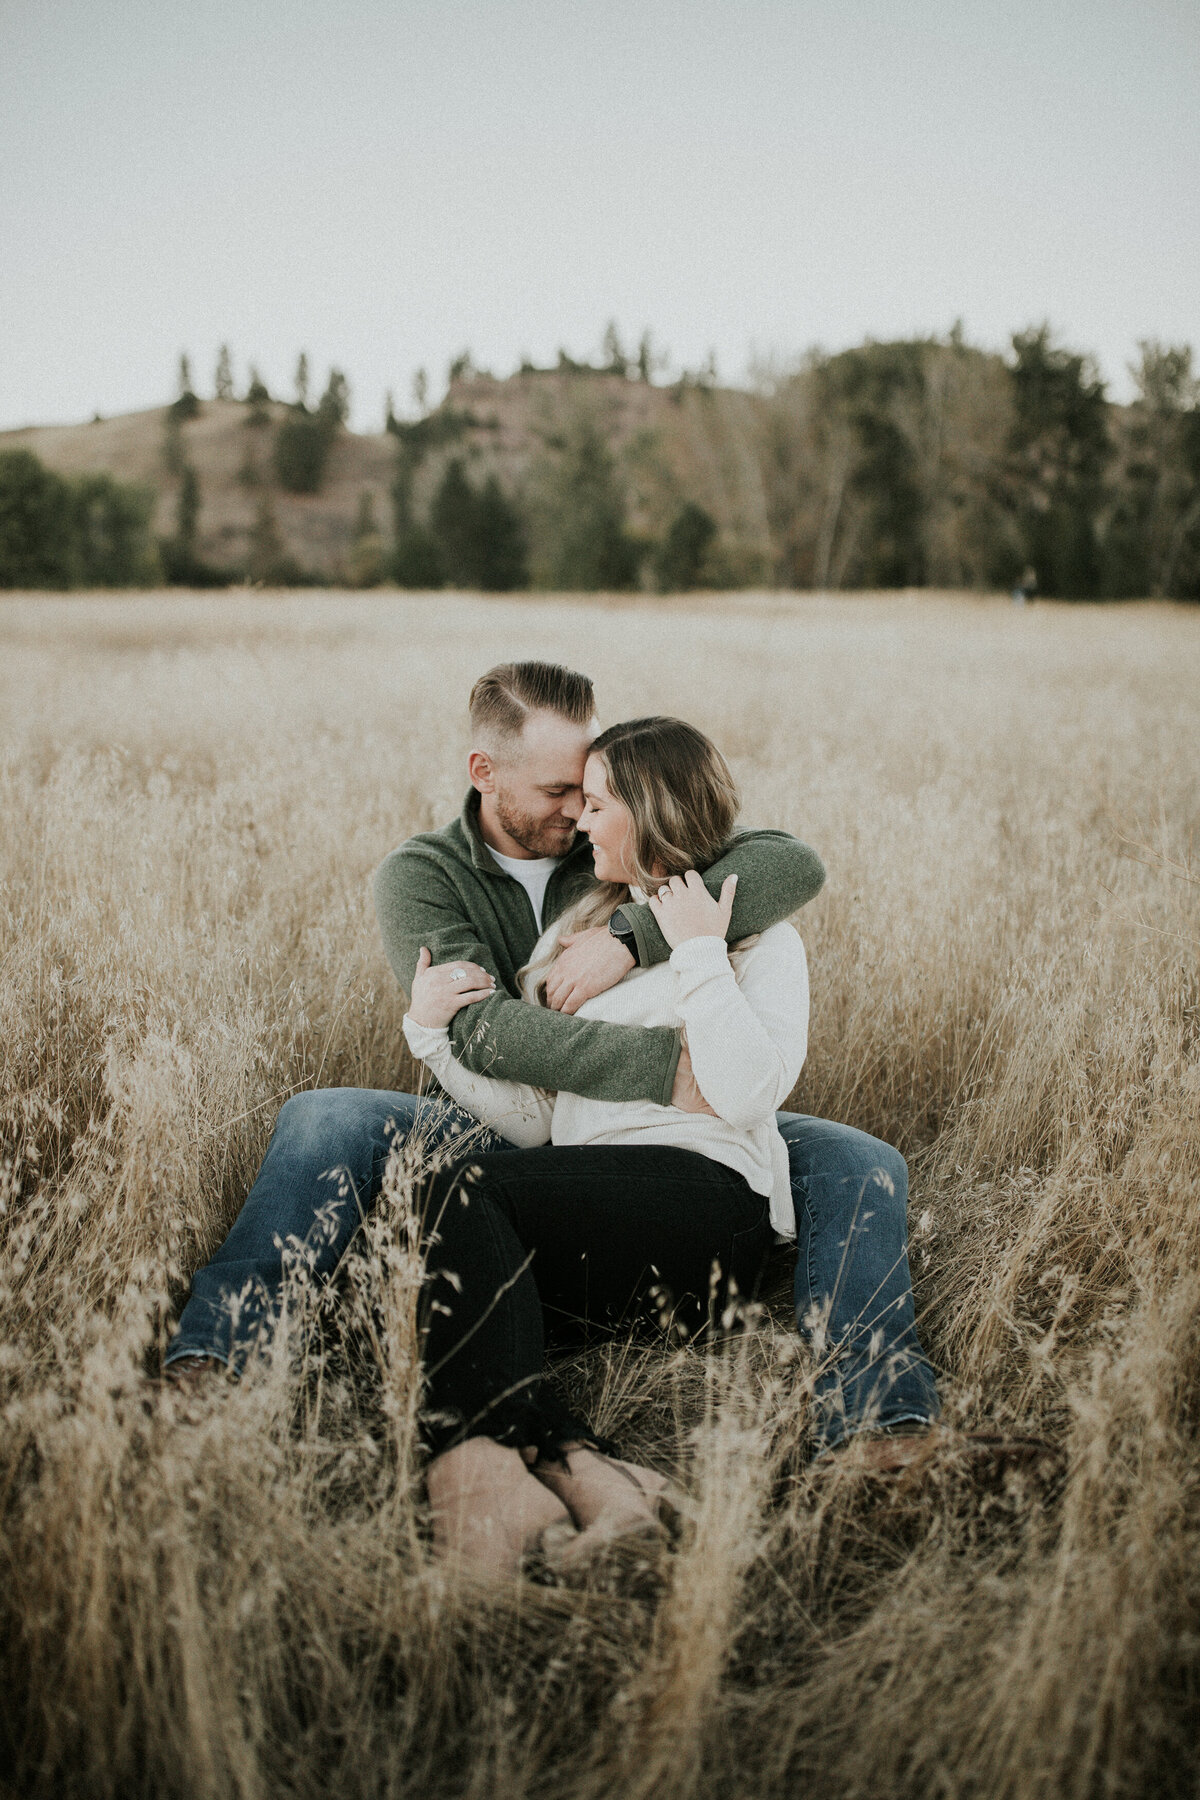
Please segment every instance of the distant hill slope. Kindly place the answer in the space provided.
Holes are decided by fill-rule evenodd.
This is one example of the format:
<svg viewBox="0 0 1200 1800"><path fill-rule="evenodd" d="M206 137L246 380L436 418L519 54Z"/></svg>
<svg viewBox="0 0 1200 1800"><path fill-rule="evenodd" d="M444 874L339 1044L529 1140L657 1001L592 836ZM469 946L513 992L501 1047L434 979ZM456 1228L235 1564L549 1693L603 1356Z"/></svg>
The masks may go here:
<svg viewBox="0 0 1200 1800"><path fill-rule="evenodd" d="M616 458L624 483L632 530L647 539L661 539L683 502L691 500L708 511L719 527L723 560L733 581L764 579L773 561L763 457L768 435L766 403L756 394L684 380L666 388L597 371L530 370L502 379L476 374L452 385L440 412L464 415L472 422L462 436L466 453L485 470L492 467L509 491L520 491L538 453L559 439L569 419L580 412L591 415Z"/></svg>
<svg viewBox="0 0 1200 1800"><path fill-rule="evenodd" d="M248 425L249 408L239 401L203 401L199 417L181 426L182 453L198 474L201 498L198 549L204 559L226 569L243 567L262 494L268 493L284 547L304 569L334 579L344 573L361 493L372 492L381 524L387 524L394 451L390 437L338 433L320 494L295 496L280 490L271 465L271 443L275 428L289 409L279 404L270 405L271 424L258 427ZM0 451L27 447L48 467L64 475L100 471L153 488L157 495L155 530L164 537L174 530L178 480L166 464L167 407L75 426L35 427L0 433Z"/></svg>
<svg viewBox="0 0 1200 1800"><path fill-rule="evenodd" d="M685 384L665 389L607 373L527 370L502 380L473 372L453 382L444 401L430 416L432 449L419 463L415 498L424 507L448 459L460 455L475 476L494 471L507 492L519 494L536 459L580 410L592 417L615 457L625 486L632 529L648 538L660 537L685 499L703 505L720 526L722 549L732 575L760 576L770 563L771 547L760 455L764 403L750 393ZM266 495L284 550L300 567L323 579L345 580L362 496L369 494L385 541L391 541L396 439L391 435L338 432L319 494L304 497L284 492L274 475L273 436L290 408L271 402L268 423L255 427L244 402L203 400L199 417L180 426L180 450L200 481L199 555L225 570L245 567L256 517ZM34 427L0 433L0 451L26 447L59 474L103 472L156 491L155 531L164 538L174 531L179 483L167 457L168 407L74 425Z"/></svg>
<svg viewBox="0 0 1200 1800"><path fill-rule="evenodd" d="M373 435L338 430L316 495L286 493L276 478L274 444L292 409L275 401L258 413L245 402L204 400L197 417L181 425L170 407L82 425L0 432L0 450L26 447L60 475L103 472L153 489L158 536L175 535L185 465L199 480L198 559L234 575L261 569L263 579L375 580L390 567L420 583L437 579L439 562L411 554L424 538L444 547L463 520L464 482L446 482L440 509L431 506L452 460L461 459L477 498L492 475L519 511L533 586L585 586L639 579L715 588L763 585L823 589L923 586L1009 588L1030 568L1043 596L1094 598L1151 593L1200 598L1200 411L1182 374L1159 408L1108 404L1085 358L1054 346L1045 330L1016 337L1013 361L952 338L873 342L828 357L815 355L759 393L687 376L667 387L568 362L551 370L525 368L504 379L467 369L428 416ZM601 543L618 549L618 560L562 559L560 549ZM365 497L372 503L372 542L354 545ZM702 546L689 565L669 558L688 535ZM1183 352L1154 352L1167 370L1191 367Z"/></svg>

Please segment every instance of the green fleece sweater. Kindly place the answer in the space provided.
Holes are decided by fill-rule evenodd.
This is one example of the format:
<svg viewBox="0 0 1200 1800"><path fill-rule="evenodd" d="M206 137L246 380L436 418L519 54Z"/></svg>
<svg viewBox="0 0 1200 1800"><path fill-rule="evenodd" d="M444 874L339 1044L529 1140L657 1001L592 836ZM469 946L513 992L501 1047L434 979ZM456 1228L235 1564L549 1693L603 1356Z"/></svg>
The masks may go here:
<svg viewBox="0 0 1200 1800"><path fill-rule="evenodd" d="M479 831L479 793L470 791L459 819L439 830L414 836L394 850L375 873L374 897L386 952L396 976L408 992L422 945L429 946L435 965L459 959L479 964L496 978L496 995L460 1010L450 1025L454 1054L475 1072L609 1101L644 1100L669 1105L680 1051L679 1033L671 1027L641 1028L588 1020L528 1004L517 996L516 973L528 960L539 934L528 894L493 858ZM814 850L783 831L754 831L735 835L724 856L705 872L705 882L715 897L728 874L739 875L729 935L731 941L756 933L796 912L820 890L826 872ZM543 926L550 924L595 882L590 842L582 834L552 874L543 903ZM630 903L622 910L633 926L641 966L665 962L671 952L649 907Z"/></svg>

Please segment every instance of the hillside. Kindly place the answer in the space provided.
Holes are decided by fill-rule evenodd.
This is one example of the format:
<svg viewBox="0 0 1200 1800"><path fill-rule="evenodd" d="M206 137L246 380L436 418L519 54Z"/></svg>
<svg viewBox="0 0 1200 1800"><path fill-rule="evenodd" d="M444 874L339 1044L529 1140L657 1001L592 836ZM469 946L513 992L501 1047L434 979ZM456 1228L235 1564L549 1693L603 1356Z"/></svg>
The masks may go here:
<svg viewBox="0 0 1200 1800"><path fill-rule="evenodd" d="M1190 376L1190 353L1144 345L1140 400L1127 408L1109 403L1087 357L1056 345L1042 327L1014 337L1011 360L951 338L869 343L828 357L815 353L764 390L745 391L686 376L667 387L566 361L554 369L523 368L505 379L460 368L438 408L373 436L338 429L317 494L296 495L280 487L274 454L284 422L300 423L287 405L205 400L185 424L172 407L81 425L0 432L0 451L27 448L57 477L101 472L154 490L156 532L164 541L178 534L185 467L195 472L199 495L194 536L184 532L163 561L171 579L205 578L205 563L235 578L369 584L392 575L403 585L586 590L637 587L941 588L1008 589L1029 569L1042 596L1075 599L1150 596L1200 599L1200 385ZM0 546L0 586L43 580L4 560ZM68 570L46 580L87 585ZM293 452L304 429L279 447Z"/></svg>
<svg viewBox="0 0 1200 1800"><path fill-rule="evenodd" d="M773 570L767 482L763 464L770 404L754 393L684 381L664 388L602 372L523 370L503 380L477 373L453 384L439 412L453 424L463 421L462 435L451 439L484 474L493 470L508 490L525 491L539 457L559 444L571 420L590 417L616 459L628 505L630 528L643 540L660 540L684 501L700 504L717 523L723 572L732 584L769 578ZM434 470L423 472L426 489L433 485Z"/></svg>
<svg viewBox="0 0 1200 1800"><path fill-rule="evenodd" d="M301 567L330 578L341 574L350 548L361 493L373 494L380 520L387 520L394 449L388 437L340 433L332 451L322 491L314 496L287 495L272 478L271 437L288 408L272 403L270 425L250 427L248 409L242 402L204 400L200 416L181 427L183 454L198 474L201 498L198 546L201 557L221 568L237 568L244 564L262 493L268 492L283 545ZM35 427L0 434L0 450L28 448L49 468L65 476L96 471L153 488L157 495L155 530L164 537L174 530L178 481L169 470L165 455L168 407L72 426Z"/></svg>
<svg viewBox="0 0 1200 1800"><path fill-rule="evenodd" d="M749 573L761 573L769 552L765 499L754 444L763 404L747 393L695 387L660 388L610 375L528 370L504 380L476 373L457 380L427 421L430 450L420 460L416 483L417 505L424 507L449 456L461 456L474 476L495 472L508 492L519 493L536 458L580 411L591 416L617 458L635 532L650 539L660 535L684 498L698 500L720 525L726 553ZM198 417L180 427L182 456L198 473L201 500L197 549L204 560L226 570L244 567L263 496L267 495L284 550L301 568L323 579L345 580L363 494L369 495L384 539L389 542L397 439L388 433L338 432L319 494L295 496L280 488L272 464L272 439L290 408L271 402L269 424L254 426L244 402L204 400ZM155 530L164 538L174 531L179 482L167 458L168 407L74 425L32 427L0 433L0 451L27 448L59 475L102 472L156 491Z"/></svg>

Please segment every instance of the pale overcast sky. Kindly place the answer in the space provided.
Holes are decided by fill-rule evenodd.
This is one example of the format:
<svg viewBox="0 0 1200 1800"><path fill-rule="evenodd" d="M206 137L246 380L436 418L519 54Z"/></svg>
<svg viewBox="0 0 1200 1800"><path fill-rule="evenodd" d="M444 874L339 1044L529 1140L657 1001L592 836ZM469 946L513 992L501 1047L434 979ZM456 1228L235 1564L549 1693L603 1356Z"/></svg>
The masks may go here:
<svg viewBox="0 0 1200 1800"><path fill-rule="evenodd" d="M969 340L1002 348L1012 330L1046 317L1071 345L1094 352L1116 398L1129 395L1126 366L1142 336L1200 345L1200 0L91 0L0 0L0 425L70 420L160 403L172 394L177 353L190 351L200 392L208 392L218 344L231 342L239 386L250 361L288 398L298 350L307 349L320 386L331 362L347 371L359 428L378 428L387 387L406 411L413 370L426 365L435 394L458 350L505 374L521 359L594 352L609 317L631 342L648 326L678 369L716 352L723 379L741 379L751 358L947 329L961 316Z"/></svg>

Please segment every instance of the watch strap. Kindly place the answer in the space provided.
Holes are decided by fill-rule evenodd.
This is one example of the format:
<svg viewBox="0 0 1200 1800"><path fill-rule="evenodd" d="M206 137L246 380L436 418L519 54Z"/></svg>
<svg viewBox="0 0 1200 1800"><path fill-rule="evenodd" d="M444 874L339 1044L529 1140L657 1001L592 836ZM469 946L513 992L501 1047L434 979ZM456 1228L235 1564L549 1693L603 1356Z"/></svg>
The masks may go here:
<svg viewBox="0 0 1200 1800"><path fill-rule="evenodd" d="M610 917L608 929L611 935L627 949L632 956L636 965L639 961L637 942L633 927L624 918L619 909Z"/></svg>

